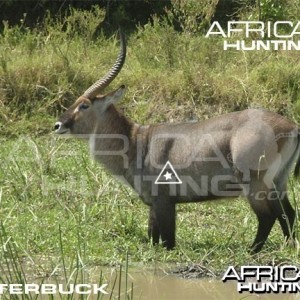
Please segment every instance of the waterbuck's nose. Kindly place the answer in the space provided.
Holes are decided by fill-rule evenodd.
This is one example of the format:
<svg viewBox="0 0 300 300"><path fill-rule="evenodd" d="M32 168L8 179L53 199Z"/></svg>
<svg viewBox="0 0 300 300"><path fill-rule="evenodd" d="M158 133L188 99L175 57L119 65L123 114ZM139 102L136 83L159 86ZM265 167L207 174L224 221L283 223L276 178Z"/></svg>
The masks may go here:
<svg viewBox="0 0 300 300"><path fill-rule="evenodd" d="M55 131L59 131L60 130L62 126L62 122L56 122L54 128Z"/></svg>

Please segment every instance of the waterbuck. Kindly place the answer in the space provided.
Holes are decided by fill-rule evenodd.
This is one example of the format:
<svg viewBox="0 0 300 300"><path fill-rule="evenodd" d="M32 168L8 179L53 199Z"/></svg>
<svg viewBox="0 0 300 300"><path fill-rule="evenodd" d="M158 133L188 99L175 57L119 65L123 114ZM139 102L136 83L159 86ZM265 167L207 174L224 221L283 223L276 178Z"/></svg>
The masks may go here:
<svg viewBox="0 0 300 300"><path fill-rule="evenodd" d="M196 202L242 196L247 197L258 219L258 227L256 236L251 248L252 253L261 250L277 218L280 223L285 239L294 238L294 230L295 212L287 198L287 186L288 176L296 161L295 175L299 174L299 160L300 148L298 127L287 119L275 113L258 109L249 109L222 115L205 121L175 124L138 125L125 116L114 105L124 96L125 86L104 95L100 94L113 80L121 70L126 56L125 36L120 32L121 47L117 60L108 73L85 91L61 116L55 126L55 132L59 134L69 134L82 138L88 142L92 156L101 163L114 175L130 185L150 208L148 233L154 244L159 243L159 238L167 249L172 249L175 245L175 207L177 203Z"/></svg>

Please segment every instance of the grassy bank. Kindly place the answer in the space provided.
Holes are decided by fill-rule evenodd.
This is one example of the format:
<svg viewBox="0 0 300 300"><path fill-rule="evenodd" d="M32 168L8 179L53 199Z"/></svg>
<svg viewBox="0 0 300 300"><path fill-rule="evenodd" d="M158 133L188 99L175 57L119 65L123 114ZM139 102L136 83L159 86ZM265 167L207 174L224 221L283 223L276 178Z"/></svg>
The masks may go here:
<svg viewBox="0 0 300 300"><path fill-rule="evenodd" d="M131 190L117 182L98 165L91 161L86 145L78 141L59 139L51 134L56 117L92 83L106 72L114 60L118 51L117 37L106 38L100 34L96 37L92 34L98 24L95 20L103 16L102 12L96 9L84 17L76 11L62 23L48 19L36 29L6 26L0 40L0 121L1 129L0 160L0 218L6 233L2 233L1 260L7 255L5 245L12 242L21 258L29 262L33 273L43 277L53 273L56 266L62 266L62 247L65 255L65 264L70 265L79 257L85 266L104 265L116 265L127 260L132 265L162 262L181 265L197 263L206 267L216 274L220 274L230 265L283 263L299 265L298 248L292 248L284 244L280 228L276 225L263 252L251 257L247 252L256 231L256 220L247 203L242 199L221 201L214 203L179 205L177 220L177 246L174 252L150 245L146 236L148 210ZM122 72L112 85L111 89L122 84L128 85L128 91L120 106L127 115L139 123L172 122L207 118L227 112L252 107L263 107L280 113L297 122L300 114L300 74L299 53L292 51L263 51L257 52L223 51L221 39L205 39L204 35L187 32L177 32L165 22L154 19L154 24L139 28L128 37L128 56ZM299 184L290 179L290 197L295 207L298 201ZM43 263L37 263L37 256ZM64 275L61 268L58 275Z"/></svg>

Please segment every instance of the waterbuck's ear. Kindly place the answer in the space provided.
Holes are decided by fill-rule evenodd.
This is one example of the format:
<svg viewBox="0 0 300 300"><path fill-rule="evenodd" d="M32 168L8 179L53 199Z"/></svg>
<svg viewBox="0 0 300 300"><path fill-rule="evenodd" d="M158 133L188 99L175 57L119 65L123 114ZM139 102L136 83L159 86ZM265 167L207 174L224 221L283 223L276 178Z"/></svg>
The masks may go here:
<svg viewBox="0 0 300 300"><path fill-rule="evenodd" d="M125 85L122 85L116 90L110 93L105 96L104 101L106 102L107 106L111 104L115 104L116 103L120 100L121 100L123 96L125 93L126 88Z"/></svg>
<svg viewBox="0 0 300 300"><path fill-rule="evenodd" d="M103 110L105 110L112 104L114 104L121 100L123 96L125 93L126 88L125 85L123 85L118 88L118 89L107 94L98 99L96 98L94 102L94 104Z"/></svg>

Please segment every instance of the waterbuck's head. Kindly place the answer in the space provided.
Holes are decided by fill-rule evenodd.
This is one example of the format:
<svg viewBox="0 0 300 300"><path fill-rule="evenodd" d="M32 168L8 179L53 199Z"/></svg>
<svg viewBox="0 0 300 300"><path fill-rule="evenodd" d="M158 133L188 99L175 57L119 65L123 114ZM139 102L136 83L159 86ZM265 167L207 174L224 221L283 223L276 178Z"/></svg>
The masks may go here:
<svg viewBox="0 0 300 300"><path fill-rule="evenodd" d="M78 98L60 117L54 128L56 133L61 134L69 133L74 134L90 134L94 132L96 126L108 123L107 121L112 117L111 113L115 111L113 104L122 98L125 91L125 87L123 84L119 89L104 95L100 95L103 91L116 77L121 70L125 60L126 54L126 47L124 35L120 29L120 51L117 59L115 63L108 73L102 78L97 81L85 91L83 95Z"/></svg>

